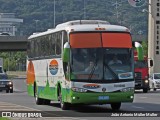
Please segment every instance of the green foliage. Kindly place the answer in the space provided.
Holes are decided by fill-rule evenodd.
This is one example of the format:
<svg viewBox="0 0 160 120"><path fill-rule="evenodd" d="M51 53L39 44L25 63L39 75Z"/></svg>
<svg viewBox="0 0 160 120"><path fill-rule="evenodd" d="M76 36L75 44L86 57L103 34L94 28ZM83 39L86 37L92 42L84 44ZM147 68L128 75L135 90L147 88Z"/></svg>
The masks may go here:
<svg viewBox="0 0 160 120"><path fill-rule="evenodd" d="M128 27L131 31L132 34L138 34L138 31L143 31L143 35L147 35L147 18L148 13L142 13L143 8L144 9L148 9L148 8L147 4L143 6L138 8L130 6L127 0L55 0L55 22L56 26L57 24L71 20L84 19L96 19L105 20L111 23L112 24L122 25ZM48 30L46 29L53 28L54 26L54 0L0 0L0 13L16 13L16 17L20 18L24 20L23 24L19 24L17 34L30 35L34 32L38 32ZM23 65L26 58L26 53L24 52L11 52L11 54L7 52L2 52L1 54L0 52L0 57L4 58L4 68L8 70L19 70L22 63ZM143 43L142 43L144 50L144 54L147 55L147 43L145 42ZM36 20L40 20L37 22L36 24ZM120 4L115 4L118 2Z"/></svg>
<svg viewBox="0 0 160 120"><path fill-rule="evenodd" d="M144 51L144 55L147 56L148 56L148 42L147 41L143 41L142 44L143 49Z"/></svg>
<svg viewBox="0 0 160 120"><path fill-rule="evenodd" d="M123 0L123 2L120 1L122 0L55 0L55 17L56 15L55 21L56 26L57 24L71 20L84 19L97 19L106 20L112 24L118 24L123 25L129 28L132 28L131 32L133 33L131 34L138 34L138 30L142 30L144 35L147 35L147 17L148 13L142 13L143 8L144 9L148 9L148 8L147 4L141 7L136 8L129 5L128 1ZM7 12L12 13L16 13L17 17L20 18L24 19L24 23L20 26L18 26L22 28L18 28L19 32L23 32L24 35L29 35L36 31L43 31L47 29L55 27L54 26L54 0L0 0L1 5L0 10L1 13L5 13ZM39 21L36 26L35 20L39 20ZM120 4L116 4L117 1Z"/></svg>
<svg viewBox="0 0 160 120"><path fill-rule="evenodd" d="M8 72L8 70L11 71L21 70L25 70L26 58L26 52L1 52L0 55L1 58L3 58L3 68L7 70Z"/></svg>

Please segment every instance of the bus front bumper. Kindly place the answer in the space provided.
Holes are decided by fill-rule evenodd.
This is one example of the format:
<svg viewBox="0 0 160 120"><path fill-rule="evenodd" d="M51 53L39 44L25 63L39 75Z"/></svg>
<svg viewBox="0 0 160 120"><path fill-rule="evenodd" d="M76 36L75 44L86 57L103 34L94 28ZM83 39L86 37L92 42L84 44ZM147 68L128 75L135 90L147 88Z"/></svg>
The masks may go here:
<svg viewBox="0 0 160 120"><path fill-rule="evenodd" d="M115 92L109 93L83 93L73 92L72 90L71 100L71 104L107 104L115 102L133 102L134 96L134 91L130 92L119 92L113 93Z"/></svg>

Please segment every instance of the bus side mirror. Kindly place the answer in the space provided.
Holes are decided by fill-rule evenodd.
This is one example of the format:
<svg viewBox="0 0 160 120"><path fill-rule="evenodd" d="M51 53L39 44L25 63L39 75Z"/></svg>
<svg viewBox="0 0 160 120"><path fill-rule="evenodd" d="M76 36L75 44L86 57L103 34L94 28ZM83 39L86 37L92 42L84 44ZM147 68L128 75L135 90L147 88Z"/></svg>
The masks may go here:
<svg viewBox="0 0 160 120"><path fill-rule="evenodd" d="M154 66L153 65L153 60L150 60L150 67Z"/></svg>
<svg viewBox="0 0 160 120"><path fill-rule="evenodd" d="M62 58L63 62L69 62L70 58L70 46L68 42L67 41L64 45L64 50L63 51Z"/></svg>

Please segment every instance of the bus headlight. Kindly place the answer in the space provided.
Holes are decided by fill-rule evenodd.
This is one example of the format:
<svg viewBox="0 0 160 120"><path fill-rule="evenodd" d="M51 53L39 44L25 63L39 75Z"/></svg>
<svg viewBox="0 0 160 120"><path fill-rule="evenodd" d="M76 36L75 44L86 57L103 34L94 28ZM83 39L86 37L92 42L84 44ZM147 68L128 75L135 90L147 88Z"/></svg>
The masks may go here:
<svg viewBox="0 0 160 120"><path fill-rule="evenodd" d="M72 87L72 89L71 87L72 91L77 92L87 92L87 90L82 88L80 88Z"/></svg>

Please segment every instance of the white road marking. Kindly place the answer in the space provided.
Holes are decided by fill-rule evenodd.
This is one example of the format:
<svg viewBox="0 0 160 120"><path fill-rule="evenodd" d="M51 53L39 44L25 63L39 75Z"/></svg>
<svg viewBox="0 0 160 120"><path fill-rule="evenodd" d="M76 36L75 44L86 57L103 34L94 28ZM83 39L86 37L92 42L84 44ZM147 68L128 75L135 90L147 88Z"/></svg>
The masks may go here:
<svg viewBox="0 0 160 120"><path fill-rule="evenodd" d="M143 107L135 106L131 106L134 108L141 109L145 109Z"/></svg>
<svg viewBox="0 0 160 120"><path fill-rule="evenodd" d="M139 98L145 99L148 97L141 97Z"/></svg>

